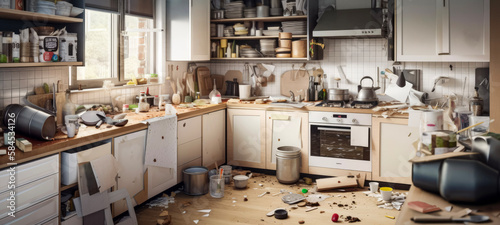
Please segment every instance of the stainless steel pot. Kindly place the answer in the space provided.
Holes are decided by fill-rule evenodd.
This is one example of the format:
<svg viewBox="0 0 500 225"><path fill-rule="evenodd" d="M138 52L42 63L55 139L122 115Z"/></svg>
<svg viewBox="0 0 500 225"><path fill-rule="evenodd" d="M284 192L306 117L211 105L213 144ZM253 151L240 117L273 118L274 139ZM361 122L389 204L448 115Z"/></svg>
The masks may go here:
<svg viewBox="0 0 500 225"><path fill-rule="evenodd" d="M208 170L206 167L196 166L195 167L191 167L187 168L182 171L183 175L184 189L184 193L188 195L203 195L208 193L209 187L209 183Z"/></svg>
<svg viewBox="0 0 500 225"><path fill-rule="evenodd" d="M364 76L360 81L360 85L358 85L358 94L356 100L357 101L363 102L367 102L378 101L378 99L375 90L379 89L373 86L374 82L374 80L369 76ZM362 87L362 81L365 79L369 79L373 82L372 83L371 87Z"/></svg>
<svg viewBox="0 0 500 225"><path fill-rule="evenodd" d="M328 101L348 101L349 99L349 91L350 90L346 89L330 88L328 91Z"/></svg>
<svg viewBox="0 0 500 225"><path fill-rule="evenodd" d="M55 117L51 115L28 106L22 106L17 104L13 104L6 107L4 117L4 123L7 124L11 114L15 114L15 119L16 131L24 134L30 137L40 139L47 140L51 140L54 138L56 131L56 124Z"/></svg>

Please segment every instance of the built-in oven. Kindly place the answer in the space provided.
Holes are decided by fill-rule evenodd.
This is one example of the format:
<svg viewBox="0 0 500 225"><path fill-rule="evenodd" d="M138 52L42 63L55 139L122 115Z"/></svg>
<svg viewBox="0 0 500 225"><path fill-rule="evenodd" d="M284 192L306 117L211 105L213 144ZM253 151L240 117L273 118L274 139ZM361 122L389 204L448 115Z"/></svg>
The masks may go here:
<svg viewBox="0 0 500 225"><path fill-rule="evenodd" d="M309 113L309 125L310 145L309 166L339 169L363 171L371 171L371 149L370 142L371 114L347 113L319 112L314 111Z"/></svg>

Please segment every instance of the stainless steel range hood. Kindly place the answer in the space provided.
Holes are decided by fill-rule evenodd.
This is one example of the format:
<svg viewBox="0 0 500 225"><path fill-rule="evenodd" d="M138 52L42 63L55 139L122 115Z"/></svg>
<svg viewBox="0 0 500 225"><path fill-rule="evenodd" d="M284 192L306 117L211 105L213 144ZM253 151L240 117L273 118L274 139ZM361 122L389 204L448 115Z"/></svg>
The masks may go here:
<svg viewBox="0 0 500 225"><path fill-rule="evenodd" d="M313 37L347 38L366 37L383 37L382 28L382 10L369 8L365 9L355 9L335 10L332 6L326 8L313 31Z"/></svg>

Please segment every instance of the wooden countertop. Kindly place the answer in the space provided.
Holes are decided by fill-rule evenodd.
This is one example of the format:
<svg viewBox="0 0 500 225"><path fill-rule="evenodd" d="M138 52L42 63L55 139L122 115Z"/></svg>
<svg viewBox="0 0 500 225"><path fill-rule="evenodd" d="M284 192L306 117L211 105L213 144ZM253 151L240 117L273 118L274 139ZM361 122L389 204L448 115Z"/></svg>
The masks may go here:
<svg viewBox="0 0 500 225"><path fill-rule="evenodd" d="M39 158L51 155L80 146L111 138L140 130L147 129L147 125L142 122L145 120L162 116L166 113L163 111L153 111L146 113L128 113L126 118L130 121L125 126L121 127L110 126L106 124L104 124L98 129L93 126L83 128L81 127L78 134L74 138L69 138L63 133L59 131L56 133L55 140L51 141L44 141L26 137L16 134L16 138L23 137L30 141L32 144L32 151L25 153L16 148L14 161L9 160L9 156L7 155L0 156L0 169L7 167L7 163L22 163ZM226 104L219 104L217 105L208 105L191 108L184 108L176 107L178 114L178 120L181 120L220 110L226 108Z"/></svg>
<svg viewBox="0 0 500 225"><path fill-rule="evenodd" d="M493 203L484 205L477 205L455 204L450 203L438 195L431 193L425 191L417 187L412 186L409 192L406 200L397 219L396 224L399 225L408 225L419 224L412 221L411 220L412 217L422 215L445 216L452 216L461 210L466 208L475 209L479 210L477 215L484 215L489 216L491 221L483 224L500 224L500 219L499 215L500 211L500 202ZM408 208L407 203L413 201L420 201L425 202L429 204L438 206L442 209L448 206L453 206L451 213L444 210L432 213L424 214L421 213ZM425 223L429 225L436 223ZM445 223L448 224L457 224L455 223ZM443 222L438 224L444 224Z"/></svg>
<svg viewBox="0 0 500 225"><path fill-rule="evenodd" d="M253 109L257 110L278 111L300 111L304 112L313 111L332 112L345 113L358 113L371 114L375 117L382 117L382 111L374 111L371 109L344 108L328 107L307 106L302 108L284 107L277 106L269 103L261 104L257 104L252 101L237 103L227 103L227 108L230 109L234 108L235 109ZM392 118L408 118L408 114L401 114L396 113L390 116Z"/></svg>

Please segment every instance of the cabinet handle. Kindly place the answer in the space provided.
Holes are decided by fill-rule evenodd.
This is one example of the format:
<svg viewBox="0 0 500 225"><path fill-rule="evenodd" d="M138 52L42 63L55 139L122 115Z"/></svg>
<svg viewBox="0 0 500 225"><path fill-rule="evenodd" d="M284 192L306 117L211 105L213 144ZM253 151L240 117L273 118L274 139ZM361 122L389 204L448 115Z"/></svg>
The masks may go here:
<svg viewBox="0 0 500 225"><path fill-rule="evenodd" d="M450 55L450 53L438 53L438 55Z"/></svg>
<svg viewBox="0 0 500 225"><path fill-rule="evenodd" d="M183 126L184 128L186 125L186 123L184 123Z"/></svg>
<svg viewBox="0 0 500 225"><path fill-rule="evenodd" d="M443 7L446 7L446 0L443 0Z"/></svg>

